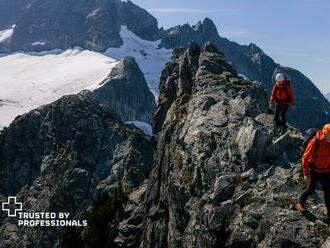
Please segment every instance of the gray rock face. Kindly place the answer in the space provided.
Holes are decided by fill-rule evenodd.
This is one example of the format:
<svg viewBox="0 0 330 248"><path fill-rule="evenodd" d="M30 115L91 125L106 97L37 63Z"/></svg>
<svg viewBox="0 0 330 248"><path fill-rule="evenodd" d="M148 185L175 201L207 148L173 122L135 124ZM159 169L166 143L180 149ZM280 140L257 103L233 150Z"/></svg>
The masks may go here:
<svg viewBox="0 0 330 248"><path fill-rule="evenodd" d="M255 80L261 83L270 95L274 82L274 78L277 72L283 72L288 76L292 83L293 88L296 94L296 106L293 110L289 111L289 118L290 122L302 130L306 130L312 127L322 127L324 123L329 121L330 115L330 104L326 101L324 97L314 84L305 76L300 72L291 68L282 67L276 63L257 46L254 43L247 46L243 46L224 38L219 35L215 26L211 20L206 19L191 27L187 24L169 29L163 32L162 46L169 48L186 47L190 41L196 41L200 46L209 41L217 46L233 64L236 70L241 74L245 75L251 80Z"/></svg>
<svg viewBox="0 0 330 248"><path fill-rule="evenodd" d="M139 7L132 2L128 0L117 4L118 11L122 24L127 26L129 30L133 32L141 38L145 40L150 40L154 41L159 39L159 34L160 30L158 28L158 22L156 18L151 15L145 10Z"/></svg>
<svg viewBox="0 0 330 248"><path fill-rule="evenodd" d="M160 97L154 120L154 127L157 144L154 168L149 178L144 209L145 217L143 222L144 230L140 247L319 247L329 235L329 229L320 222L310 222L298 212L290 209L301 189L300 168L298 154L302 137L298 130L293 129L286 136L276 137L272 134L271 116L266 114L268 100L265 91L257 84L238 78L235 71L221 53L217 52L214 46L207 44L202 50L195 44L191 44L187 50L176 50L173 62L168 64L162 75ZM324 206L318 208L318 214L324 214Z"/></svg>
<svg viewBox="0 0 330 248"><path fill-rule="evenodd" d="M125 2L118 0L89 1L85 0L81 1L54 0L35 0L24 14L18 21L12 39L11 43L13 50L36 51L40 51L49 50L57 48L66 49L70 47L77 46L96 51L103 51L109 47L118 47L122 44L122 40L119 34L121 25L127 25L129 29L144 39L153 40L158 36L158 27L157 20L145 11L129 1Z"/></svg>
<svg viewBox="0 0 330 248"><path fill-rule="evenodd" d="M29 6L34 0L1 0L0 3L0 30L8 28L15 24L18 20L27 10Z"/></svg>
<svg viewBox="0 0 330 248"><path fill-rule="evenodd" d="M155 99L152 93L150 92L143 74L135 61L133 57L126 57L120 61L112 70L108 77L101 83L102 86L92 92L83 92L82 94L89 96L108 106L111 110L119 115L122 121L136 120L149 123L155 109Z"/></svg>
<svg viewBox="0 0 330 248"><path fill-rule="evenodd" d="M181 26L177 26L164 31L161 45L167 48L171 48L186 47L192 40L199 44L203 44L208 41L212 41L218 39L219 35L216 27L214 23L210 19L206 18L203 22L198 22L195 26L191 26L187 24Z"/></svg>
<svg viewBox="0 0 330 248"><path fill-rule="evenodd" d="M18 118L7 128L0 133L0 174L2 179L0 183L0 189L1 201L10 195L16 195L19 201L23 202L23 211L40 212L70 212L70 218L81 219L89 212L89 208L104 198L114 199L119 193L132 192L139 187L148 176L151 169L153 158L152 147L148 138L139 130L122 123L117 116L88 98L80 96L66 96L51 104L40 108ZM45 227L33 228L17 227L14 220L1 215L0 242L0 247L57 247L66 229ZM88 235L94 230L86 230L86 244L89 244ZM105 226L103 231L108 230ZM92 222L90 228L93 228Z"/></svg>

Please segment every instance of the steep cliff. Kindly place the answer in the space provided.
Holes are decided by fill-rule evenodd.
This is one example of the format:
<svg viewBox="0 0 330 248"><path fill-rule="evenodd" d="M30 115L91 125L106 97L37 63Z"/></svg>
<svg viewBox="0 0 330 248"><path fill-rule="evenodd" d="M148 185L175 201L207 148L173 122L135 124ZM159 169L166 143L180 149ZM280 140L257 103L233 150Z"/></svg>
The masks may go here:
<svg viewBox="0 0 330 248"><path fill-rule="evenodd" d="M99 84L102 86L92 91L86 91L81 93L95 99L101 103L107 105L109 108L120 116L122 121L129 121L136 120L149 123L155 109L155 99L152 93L150 92L143 74L133 57L126 57L119 61L117 65L113 68L107 78Z"/></svg>
<svg viewBox="0 0 330 248"><path fill-rule="evenodd" d="M157 108L154 120L155 135L157 142L155 165L148 182L145 206L144 231L141 241L141 247L317 247L325 241L329 234L328 226L320 222L312 223L292 207L301 189L302 183L300 178L299 149L302 135L292 127L290 132L279 138L272 133L272 117L267 114L267 99L265 91L258 84L238 78L236 72L222 54L212 45L207 43L202 50L195 44L190 44L188 50L177 50L173 62L168 64L162 75L159 104ZM324 214L324 206L317 208L316 212Z"/></svg>
<svg viewBox="0 0 330 248"><path fill-rule="evenodd" d="M21 17L28 9L30 5L34 0L1 0L0 3L0 30L8 28L17 23L17 22Z"/></svg>
<svg viewBox="0 0 330 248"><path fill-rule="evenodd" d="M118 47L123 44L119 33L121 25L128 26L130 30L134 32L141 37L148 40L155 40L159 33L157 20L143 9L140 8L129 1L112 0L92 1L36 0L29 2L28 10L22 2L12 6L14 3L5 2L3 8L3 12L10 13L17 12L17 17L0 19L0 26L9 22L16 25L14 34L10 43L11 47L6 50L42 51L61 48L66 49L70 47L78 46L95 51L103 51L109 47ZM21 7L25 11L19 11Z"/></svg>

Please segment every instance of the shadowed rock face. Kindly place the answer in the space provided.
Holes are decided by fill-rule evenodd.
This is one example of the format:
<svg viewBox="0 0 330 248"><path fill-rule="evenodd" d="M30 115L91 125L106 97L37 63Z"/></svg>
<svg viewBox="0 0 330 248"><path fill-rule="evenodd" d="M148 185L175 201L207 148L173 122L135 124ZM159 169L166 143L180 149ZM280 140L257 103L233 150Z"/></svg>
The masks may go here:
<svg viewBox="0 0 330 248"><path fill-rule="evenodd" d="M0 175L2 179L0 183L0 192L1 202L8 196L17 195L18 200L22 202L24 211L39 212L69 212L72 219L82 219L90 207L105 197L112 199L119 193L131 192L138 188L148 176L151 169L153 158L152 148L148 138L141 131L122 123L117 115L113 114L103 107L85 97L72 95L64 97L54 103L42 107L16 119L11 125L0 133ZM27 247L53 247L61 238L65 230L64 228L30 228L18 227L8 218L1 214L0 247Z"/></svg>
<svg viewBox="0 0 330 248"><path fill-rule="evenodd" d="M17 22L22 15L27 11L29 6L34 0L0 0L0 30L8 28L17 23Z"/></svg>
<svg viewBox="0 0 330 248"><path fill-rule="evenodd" d="M297 212L290 209L301 189L300 179L299 148L302 137L296 129L281 137L273 136L271 116L265 114L268 102L265 91L257 84L238 78L236 72L222 54L214 46L207 44L201 49L195 44L190 44L187 50L176 50L173 61L168 64L162 75L160 97L154 120L154 128L157 144L154 168L150 176L146 193L144 229L140 247L280 247L295 245L299 247L316 247L324 241L329 233L317 232L324 227L322 223L312 224ZM324 207L317 210L323 212Z"/></svg>
<svg viewBox="0 0 330 248"><path fill-rule="evenodd" d="M150 123L153 114L155 109L155 99L152 93L150 91L143 75L133 57L126 57L120 61L112 70L108 77L101 83L102 86L91 92L83 92L83 94L93 98L106 105L112 110L120 116L122 121L136 120Z"/></svg>
<svg viewBox="0 0 330 248"><path fill-rule="evenodd" d="M37 51L49 50L57 48L66 49L70 47L77 46L96 51L103 51L109 47L118 47L122 44L122 40L119 34L121 25L126 25L132 31L142 38L149 40L155 40L158 36L158 21L144 10L135 5L131 1L123 2L119 0L111 0L93 1L85 0L79 1L69 0L35 0L27 11L17 20L15 31L11 41L12 50Z"/></svg>

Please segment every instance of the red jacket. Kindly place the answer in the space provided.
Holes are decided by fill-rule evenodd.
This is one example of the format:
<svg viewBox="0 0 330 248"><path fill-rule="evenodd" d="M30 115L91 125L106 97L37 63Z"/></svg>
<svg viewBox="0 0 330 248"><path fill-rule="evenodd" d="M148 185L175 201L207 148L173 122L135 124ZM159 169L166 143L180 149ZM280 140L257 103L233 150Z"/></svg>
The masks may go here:
<svg viewBox="0 0 330 248"><path fill-rule="evenodd" d="M284 80L276 83L273 88L272 93L270 100L270 104L274 104L274 100L276 103L280 103L289 104L293 106L294 104L294 100L295 96L290 83L288 80Z"/></svg>
<svg viewBox="0 0 330 248"><path fill-rule="evenodd" d="M326 142L322 131L318 131L315 138L313 139L309 142L305 151L302 158L302 163L303 173L304 175L308 175L310 174L310 170L312 169L317 172L322 173L330 173L330 143Z"/></svg>

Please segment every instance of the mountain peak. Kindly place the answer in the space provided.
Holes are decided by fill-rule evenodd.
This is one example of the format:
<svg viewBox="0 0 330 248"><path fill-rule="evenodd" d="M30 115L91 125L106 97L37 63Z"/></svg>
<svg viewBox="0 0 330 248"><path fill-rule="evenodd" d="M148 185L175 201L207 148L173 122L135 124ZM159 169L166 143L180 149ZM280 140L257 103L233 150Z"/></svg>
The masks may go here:
<svg viewBox="0 0 330 248"><path fill-rule="evenodd" d="M253 53L258 53L262 52L263 53L262 49L259 47L254 43L250 43L248 46L250 52Z"/></svg>
<svg viewBox="0 0 330 248"><path fill-rule="evenodd" d="M232 66L224 56L214 45L209 42L206 43L202 50L196 42L191 42L186 50L181 49L177 51L176 56L167 66L162 75L160 86L160 100L154 116L154 129L155 133L159 132L162 128L166 116L167 108L177 99L179 104L182 99L188 99L193 95L199 93L206 92L221 85L227 85L224 87L231 87L228 85L236 84L238 85L242 83L242 80L236 79L237 73Z"/></svg>
<svg viewBox="0 0 330 248"><path fill-rule="evenodd" d="M212 20L208 18L205 18L202 22L200 21L195 25L193 27L196 32L201 32L206 35L210 35L215 36L213 35L218 35L218 31L216 26Z"/></svg>
<svg viewBox="0 0 330 248"><path fill-rule="evenodd" d="M117 77L122 77L131 78L133 73L135 75L138 70L139 77L143 77L143 75L139 68L138 64L136 62L135 58L130 56L128 56L119 60L118 64L112 69L108 77L109 78Z"/></svg>
<svg viewBox="0 0 330 248"><path fill-rule="evenodd" d="M206 27L210 28L210 30L215 31L217 31L217 28L214 22L209 18L206 18L204 19L202 24Z"/></svg>
<svg viewBox="0 0 330 248"><path fill-rule="evenodd" d="M137 63L133 57L125 57L118 62L116 66L114 66L106 79L100 84L102 86L92 91L83 91L82 94L86 95L109 107L111 110L119 115L122 121L140 121L149 123L155 108L155 100L147 85L147 83Z"/></svg>

